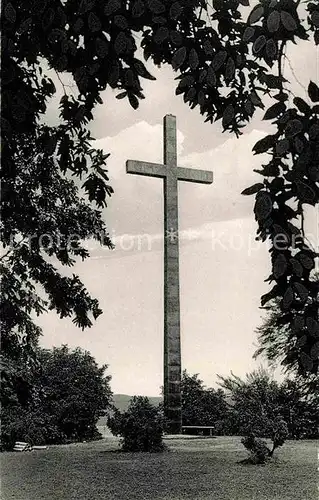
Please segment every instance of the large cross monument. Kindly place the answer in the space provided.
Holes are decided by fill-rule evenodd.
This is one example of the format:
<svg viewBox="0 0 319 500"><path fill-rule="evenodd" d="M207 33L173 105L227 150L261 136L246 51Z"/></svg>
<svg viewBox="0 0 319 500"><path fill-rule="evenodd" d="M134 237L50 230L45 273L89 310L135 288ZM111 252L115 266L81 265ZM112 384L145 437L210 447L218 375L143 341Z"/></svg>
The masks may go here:
<svg viewBox="0 0 319 500"><path fill-rule="evenodd" d="M182 181L211 184L213 180L213 172L202 170L178 167L177 162L176 123L176 117L172 115L165 115L164 120L164 164L159 164L130 160L126 161L126 173L162 178L164 187L164 409L167 425L167 431L172 434L181 434L182 421L181 414L181 360L179 274L178 214L178 180Z"/></svg>

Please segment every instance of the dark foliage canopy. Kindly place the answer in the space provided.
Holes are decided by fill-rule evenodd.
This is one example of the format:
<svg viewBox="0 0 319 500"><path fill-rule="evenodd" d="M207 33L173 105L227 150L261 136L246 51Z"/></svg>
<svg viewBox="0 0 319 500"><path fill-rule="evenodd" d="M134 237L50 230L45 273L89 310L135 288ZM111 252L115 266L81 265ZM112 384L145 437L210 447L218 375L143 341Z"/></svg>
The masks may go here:
<svg viewBox="0 0 319 500"><path fill-rule="evenodd" d="M297 363L300 373L317 372L319 353L318 285L309 279L318 255L306 238L303 221L305 205L317 206L319 199L318 141L319 135L319 88L315 82L309 82L307 100L294 96L293 103L288 105L289 85L282 73L286 47L301 40L319 44L319 3L314 1L305 1L306 19L301 18L302 5L299 0L262 0L251 9L248 0L213 0L212 4L204 0L66 0L5 0L3 4L2 77L2 132L3 144L2 243L10 252L2 259L4 331L8 337L14 329L27 343L35 328L30 316L31 309L40 314L45 307L57 310L61 317L71 316L80 327L91 326L90 313L95 318L101 313L96 300L91 298L77 276L63 277L47 259L48 255L69 266L77 255L83 258L88 256L80 241L91 236L112 247L104 225L99 210L112 192L105 168L107 155L91 147L88 123L92 120L94 107L101 102L100 93L108 86L119 91L118 99L126 98L135 109L143 97L141 79L154 79L138 56L137 32L146 58L158 65L168 63L178 74L176 91L191 108L197 107L209 122L220 120L223 128L238 135L259 108L264 108L264 96L271 97L273 102L263 118L272 121L275 131L254 145L255 154L268 154L268 160L258 171L262 177L261 182L243 191L256 197L254 212L258 225L258 238L269 241L272 271L268 279L273 288L262 298L262 305L277 297L282 311L282 323L288 325L291 337L283 363ZM47 99L55 93L54 83L43 74L41 64L44 59L58 73L67 72L73 76L78 92L76 96L65 93L60 102L60 124L54 128L41 124L39 118L45 112ZM44 232L54 236L49 250L39 249L39 236ZM71 176L84 178L85 201L81 200ZM75 229L78 234L72 247L64 243ZM56 244L58 230L62 233L63 246ZM39 295L36 285L44 287L46 299ZM88 202L96 201L96 211ZM38 235L27 245L29 236Z"/></svg>

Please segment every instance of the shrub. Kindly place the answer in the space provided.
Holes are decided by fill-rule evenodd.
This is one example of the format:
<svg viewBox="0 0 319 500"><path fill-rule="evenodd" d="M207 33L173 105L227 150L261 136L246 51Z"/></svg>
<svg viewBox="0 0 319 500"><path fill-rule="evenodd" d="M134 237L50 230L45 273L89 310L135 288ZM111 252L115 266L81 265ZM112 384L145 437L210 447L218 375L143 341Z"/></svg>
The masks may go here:
<svg viewBox="0 0 319 500"><path fill-rule="evenodd" d="M161 410L157 407L152 405L149 401L147 397L135 396L131 400L130 405L127 411L122 413L115 409L114 415L108 419L108 425L114 435L121 436L122 451L139 452L159 452L164 450L163 437L163 418Z"/></svg>
<svg viewBox="0 0 319 500"><path fill-rule="evenodd" d="M250 455L248 462L256 464L261 464L265 463L267 459L269 459L270 455L270 451L265 441L259 438L256 438L252 433L248 436L244 437L241 441L245 448L249 451Z"/></svg>
<svg viewBox="0 0 319 500"><path fill-rule="evenodd" d="M278 417L273 420L268 420L266 425L262 432L259 426L259 436L262 435L271 439L272 443L272 447L268 448L266 441L257 437L255 432L252 430L241 441L250 454L248 461L255 464L262 464L264 463L273 456L275 449L283 445L288 435L288 430L286 422L282 418Z"/></svg>

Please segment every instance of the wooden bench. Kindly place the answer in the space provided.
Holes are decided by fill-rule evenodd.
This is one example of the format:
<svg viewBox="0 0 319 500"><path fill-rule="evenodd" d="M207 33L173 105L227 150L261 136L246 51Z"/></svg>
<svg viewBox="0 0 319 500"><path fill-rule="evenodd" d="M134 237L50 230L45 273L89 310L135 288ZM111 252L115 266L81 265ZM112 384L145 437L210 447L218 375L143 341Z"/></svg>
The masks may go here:
<svg viewBox="0 0 319 500"><path fill-rule="evenodd" d="M182 426L182 433L184 429L197 429L201 430L205 429L209 429L209 436L211 436L212 438L213 434L214 426Z"/></svg>
<svg viewBox="0 0 319 500"><path fill-rule="evenodd" d="M17 452L32 451L32 448L30 444L26 442L24 442L17 441L14 446L13 451Z"/></svg>

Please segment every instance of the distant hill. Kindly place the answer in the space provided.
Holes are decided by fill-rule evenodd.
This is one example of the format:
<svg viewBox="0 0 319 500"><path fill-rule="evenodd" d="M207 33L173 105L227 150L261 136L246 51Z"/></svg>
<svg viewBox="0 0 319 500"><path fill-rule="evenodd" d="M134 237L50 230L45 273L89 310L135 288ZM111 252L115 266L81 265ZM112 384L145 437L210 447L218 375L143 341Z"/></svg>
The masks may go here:
<svg viewBox="0 0 319 500"><path fill-rule="evenodd" d="M131 399L133 396L128 395L124 394L114 394L113 397L113 403L116 408L120 411L123 412L127 410ZM162 397L148 397L150 403L156 406L162 401ZM107 416L102 416L99 420L97 424L98 426L102 426L106 425Z"/></svg>
<svg viewBox="0 0 319 500"><path fill-rule="evenodd" d="M113 397L113 403L116 408L121 411L126 411L128 408L132 396L124 394L114 394ZM162 397L148 397L150 403L157 406L162 401Z"/></svg>

